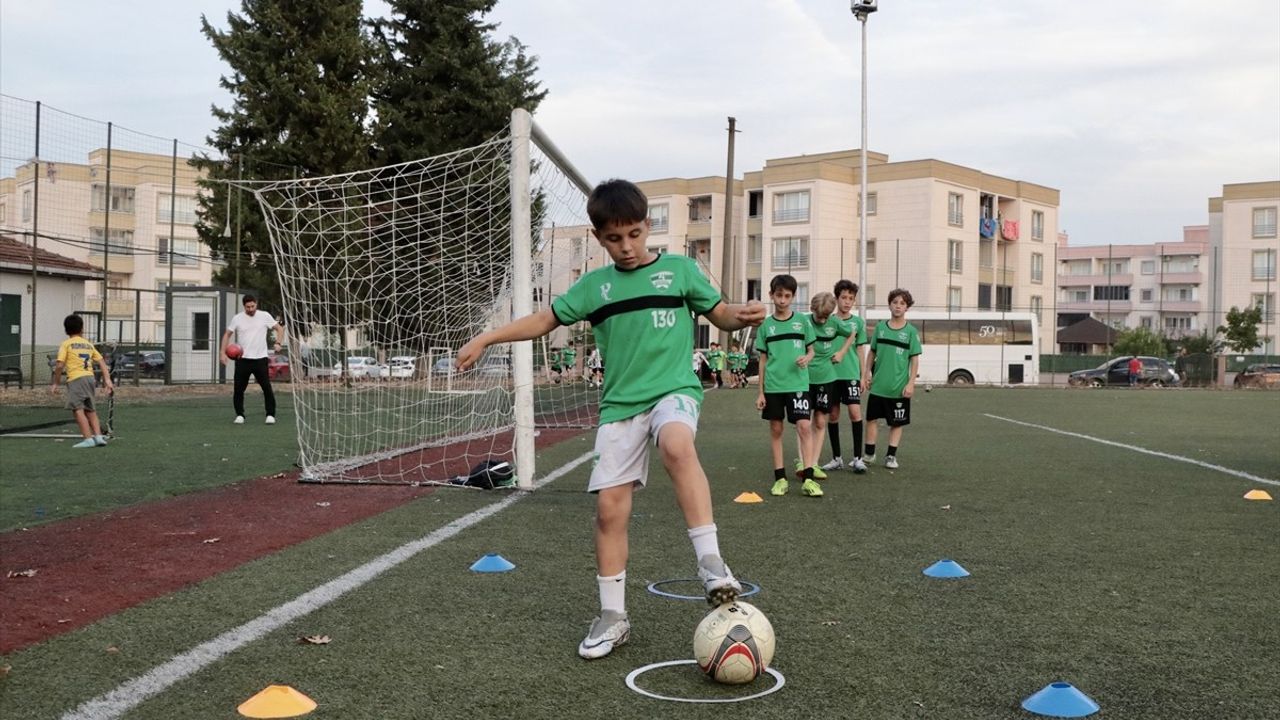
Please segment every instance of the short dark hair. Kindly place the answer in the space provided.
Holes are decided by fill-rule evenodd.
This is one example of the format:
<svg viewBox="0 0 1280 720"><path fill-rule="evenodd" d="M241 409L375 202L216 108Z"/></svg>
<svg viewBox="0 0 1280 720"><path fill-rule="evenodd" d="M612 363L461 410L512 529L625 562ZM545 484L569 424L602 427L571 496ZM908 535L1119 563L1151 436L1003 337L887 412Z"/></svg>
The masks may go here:
<svg viewBox="0 0 1280 720"><path fill-rule="evenodd" d="M640 188L630 181L619 179L609 179L597 185L590 194L587 204L587 213L595 229L602 230L611 225L636 223L647 219L649 215L648 199Z"/></svg>
<svg viewBox="0 0 1280 720"><path fill-rule="evenodd" d="M833 290L833 294L838 298L841 293L847 291L852 293L855 297L858 295L859 289L857 284L847 279L841 279L835 283Z"/></svg>
<svg viewBox="0 0 1280 720"><path fill-rule="evenodd" d="M771 280L769 294L772 295L780 289L788 290L794 294L797 290L798 286L797 280L791 275L787 274L781 274L774 276Z"/></svg>
<svg viewBox="0 0 1280 720"><path fill-rule="evenodd" d="M257 303L258 301L254 295L250 294L245 294L242 299L242 305L251 302Z"/></svg>
<svg viewBox="0 0 1280 720"><path fill-rule="evenodd" d="M908 290L897 288L890 291L888 295L888 302L892 303L896 298L901 297L905 300L908 308L912 307L915 304L911 294Z"/></svg>
<svg viewBox="0 0 1280 720"><path fill-rule="evenodd" d="M65 332L69 335L74 335L82 332L84 325L83 319L80 315L72 314L65 317L63 323Z"/></svg>

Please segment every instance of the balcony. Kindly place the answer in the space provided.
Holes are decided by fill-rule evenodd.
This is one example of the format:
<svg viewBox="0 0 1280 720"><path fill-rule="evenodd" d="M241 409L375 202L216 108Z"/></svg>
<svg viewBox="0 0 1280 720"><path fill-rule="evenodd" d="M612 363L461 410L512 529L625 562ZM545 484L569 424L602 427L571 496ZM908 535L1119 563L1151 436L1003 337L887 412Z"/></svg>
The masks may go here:
<svg viewBox="0 0 1280 720"><path fill-rule="evenodd" d="M134 254L119 254L113 253L105 257L107 269L112 274L133 274L135 265ZM104 263L104 255L99 252L91 252L84 262L102 269Z"/></svg>
<svg viewBox="0 0 1280 720"><path fill-rule="evenodd" d="M1055 276L1058 287L1092 285L1133 285L1133 273L1114 273L1109 276L1104 273L1100 274L1096 273L1084 275L1074 274L1059 274Z"/></svg>
<svg viewBox="0 0 1280 720"><path fill-rule="evenodd" d="M1165 272L1160 278L1161 284L1192 284L1196 285L1203 284L1204 280L1203 275L1200 271L1189 271L1185 272Z"/></svg>
<svg viewBox="0 0 1280 720"><path fill-rule="evenodd" d="M1097 312L1104 313L1108 312L1112 313L1129 312L1133 310L1133 302L1129 300L1092 300L1080 302L1066 301L1058 301L1057 312L1086 312L1093 313Z"/></svg>
<svg viewBox="0 0 1280 720"><path fill-rule="evenodd" d="M773 214L773 224L802 223L807 223L810 218L810 213L809 208L796 208L794 209L785 209L775 210Z"/></svg>
<svg viewBox="0 0 1280 720"><path fill-rule="evenodd" d="M107 299L107 318L133 319L136 314L137 308L133 293L128 293L128 297L116 297L114 291ZM102 295L90 295L85 297L85 310L98 311L102 306Z"/></svg>
<svg viewBox="0 0 1280 720"><path fill-rule="evenodd" d="M1205 311L1201 302L1197 300L1165 300L1157 301L1156 306L1159 312L1170 313L1199 313Z"/></svg>

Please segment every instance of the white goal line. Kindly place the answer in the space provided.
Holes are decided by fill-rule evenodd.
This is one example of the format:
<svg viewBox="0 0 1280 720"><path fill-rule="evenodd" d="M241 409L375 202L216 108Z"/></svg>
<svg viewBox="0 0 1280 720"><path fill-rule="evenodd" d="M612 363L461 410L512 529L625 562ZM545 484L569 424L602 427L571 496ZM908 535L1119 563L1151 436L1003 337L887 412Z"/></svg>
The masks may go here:
<svg viewBox="0 0 1280 720"><path fill-rule="evenodd" d="M1007 418L987 413L982 413L986 417L1023 426L1087 440L1162 458L1184 462L1245 479L1276 486L1280 486L1280 481L1261 477L1249 473L1202 461L1191 458L1153 450L1083 434L1054 428L1047 426Z"/></svg>

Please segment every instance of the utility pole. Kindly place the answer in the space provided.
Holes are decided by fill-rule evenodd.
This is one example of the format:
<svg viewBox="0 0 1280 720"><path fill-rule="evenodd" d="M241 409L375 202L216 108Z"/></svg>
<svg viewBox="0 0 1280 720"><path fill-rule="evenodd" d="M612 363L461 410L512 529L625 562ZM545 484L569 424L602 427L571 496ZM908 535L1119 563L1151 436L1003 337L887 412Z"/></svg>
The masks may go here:
<svg viewBox="0 0 1280 720"><path fill-rule="evenodd" d="M860 252L859 315L865 319L866 315L867 261L867 210L868 194L867 145L868 141L867 86L867 22L869 15L877 10L877 0L851 0L851 10L861 25L861 134L860 165Z"/></svg>
<svg viewBox="0 0 1280 720"><path fill-rule="evenodd" d="M734 302L737 296L736 281L734 277L736 248L735 239L733 234L734 166L735 142L736 126L736 118L728 116L728 125L727 166L726 173L721 278L721 294L727 302ZM719 341L722 348L729 346L731 331L719 330Z"/></svg>

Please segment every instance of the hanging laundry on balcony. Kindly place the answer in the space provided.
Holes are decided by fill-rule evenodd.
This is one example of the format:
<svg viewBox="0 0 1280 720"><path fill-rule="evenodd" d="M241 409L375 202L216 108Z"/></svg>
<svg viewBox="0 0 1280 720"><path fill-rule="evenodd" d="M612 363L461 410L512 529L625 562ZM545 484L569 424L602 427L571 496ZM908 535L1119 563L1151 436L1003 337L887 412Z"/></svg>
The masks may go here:
<svg viewBox="0 0 1280 720"><path fill-rule="evenodd" d="M981 218L979 228L980 236L986 238L995 238L997 224L996 220L992 218Z"/></svg>
<svg viewBox="0 0 1280 720"><path fill-rule="evenodd" d="M1019 236L1019 221L1011 220L1005 220L1002 224L1001 234L1003 239L1011 241L1013 240L1017 240Z"/></svg>

